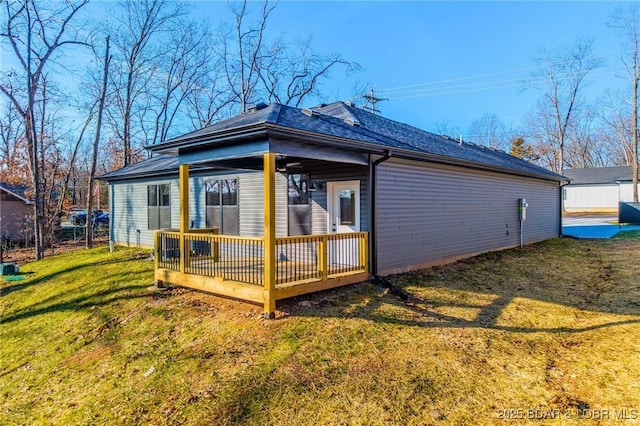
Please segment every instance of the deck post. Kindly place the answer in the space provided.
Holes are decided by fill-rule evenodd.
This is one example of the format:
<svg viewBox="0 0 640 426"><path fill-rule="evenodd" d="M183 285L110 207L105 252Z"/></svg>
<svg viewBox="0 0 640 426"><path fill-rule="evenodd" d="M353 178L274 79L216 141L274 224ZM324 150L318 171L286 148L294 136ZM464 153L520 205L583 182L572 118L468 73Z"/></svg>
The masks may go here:
<svg viewBox="0 0 640 426"><path fill-rule="evenodd" d="M161 245L162 241L160 234L160 231L156 230L154 232L154 274L159 268L159 264L162 254L162 249ZM164 284L162 280L156 280L156 286L159 288L164 288Z"/></svg>
<svg viewBox="0 0 640 426"><path fill-rule="evenodd" d="M179 166L179 187L180 209L180 218L179 227L180 237L179 242L180 264L180 271L183 275L189 262L189 249L186 245L186 234L189 229L189 201L188 197L189 185L189 166L185 164Z"/></svg>
<svg viewBox="0 0 640 426"><path fill-rule="evenodd" d="M368 249L369 245L368 240L368 234L364 233L359 237L360 245L360 250L359 248L360 256L360 264L365 271L365 272L369 272L369 262Z"/></svg>
<svg viewBox="0 0 640 426"><path fill-rule="evenodd" d="M263 160L264 164L264 269L264 315L265 319L271 319L275 318L275 310L276 302L275 298L276 266L276 251L275 240L276 236L275 227L276 222L275 213L275 153L266 153Z"/></svg>
<svg viewBox="0 0 640 426"><path fill-rule="evenodd" d="M321 280L325 282L328 278L328 237L326 234L321 236L321 239L319 240L318 255L318 269L320 272Z"/></svg>
<svg viewBox="0 0 640 426"><path fill-rule="evenodd" d="M220 242L216 241L211 244L211 252L210 254L214 263L219 261L219 243ZM217 235L219 235L219 230L220 229L216 228L212 230L212 234Z"/></svg>

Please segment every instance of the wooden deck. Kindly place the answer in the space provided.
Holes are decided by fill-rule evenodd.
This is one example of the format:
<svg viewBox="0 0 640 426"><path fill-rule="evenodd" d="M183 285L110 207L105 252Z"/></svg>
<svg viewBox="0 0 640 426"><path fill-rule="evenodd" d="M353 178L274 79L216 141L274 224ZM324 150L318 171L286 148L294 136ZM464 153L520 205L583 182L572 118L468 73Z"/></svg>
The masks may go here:
<svg viewBox="0 0 640 426"><path fill-rule="evenodd" d="M360 232L276 238L276 154L272 152L263 153L264 195L264 219L263 238L218 235L218 230L193 230L189 228L189 164L179 164L179 204L180 210L179 231L155 231L155 277L158 282L167 282L253 302L264 303L264 318L274 318L277 300L358 282L369 279L368 233Z"/></svg>
<svg viewBox="0 0 640 426"><path fill-rule="evenodd" d="M166 282L256 303L264 303L266 296L265 273L266 269L264 242L263 238L218 235L214 229L186 233L158 231L156 235L156 258L155 277L157 281ZM364 232L355 233L276 238L275 245L276 259L273 266L275 273L275 288L272 296L278 300L364 281L368 279L368 234ZM186 253L182 254L181 247L186 248Z"/></svg>

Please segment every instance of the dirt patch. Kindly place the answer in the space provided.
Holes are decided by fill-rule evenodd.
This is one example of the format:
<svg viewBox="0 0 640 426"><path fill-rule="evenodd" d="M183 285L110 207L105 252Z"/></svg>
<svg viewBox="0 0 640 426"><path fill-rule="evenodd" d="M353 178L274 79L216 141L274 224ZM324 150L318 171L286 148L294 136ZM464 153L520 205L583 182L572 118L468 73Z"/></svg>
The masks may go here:
<svg viewBox="0 0 640 426"><path fill-rule="evenodd" d="M78 367L81 370L89 366L102 361L106 358L110 356L114 349L109 344L100 344L86 351L80 351L75 354L65 362L66 365Z"/></svg>

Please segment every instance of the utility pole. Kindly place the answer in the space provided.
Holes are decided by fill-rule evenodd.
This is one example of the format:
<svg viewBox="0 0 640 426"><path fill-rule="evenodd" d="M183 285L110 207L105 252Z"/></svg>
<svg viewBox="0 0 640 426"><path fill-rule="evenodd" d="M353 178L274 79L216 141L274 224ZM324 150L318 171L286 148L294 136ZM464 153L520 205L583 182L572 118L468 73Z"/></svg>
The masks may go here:
<svg viewBox="0 0 640 426"><path fill-rule="evenodd" d="M389 100L385 98L380 98L375 96L373 88L371 88L369 93L362 96L367 102L369 104L366 106L364 106L361 108L372 113L377 114L381 111L377 109L376 106L377 103L382 101Z"/></svg>

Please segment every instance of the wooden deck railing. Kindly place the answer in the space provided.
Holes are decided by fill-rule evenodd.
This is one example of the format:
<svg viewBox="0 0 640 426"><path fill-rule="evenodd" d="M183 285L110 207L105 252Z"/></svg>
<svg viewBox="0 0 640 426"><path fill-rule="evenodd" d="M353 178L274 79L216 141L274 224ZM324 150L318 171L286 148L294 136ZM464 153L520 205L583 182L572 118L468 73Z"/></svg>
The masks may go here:
<svg viewBox="0 0 640 426"><path fill-rule="evenodd" d="M185 269L185 273L214 277L219 277L223 279L257 285L263 285L264 279L264 242L262 238L256 238L235 236L198 234L200 235L185 234L186 242L186 247L190 247L190 258Z"/></svg>
<svg viewBox="0 0 640 426"><path fill-rule="evenodd" d="M215 278L260 286L264 286L264 239L260 237L247 237L219 235L217 229L191 230L183 236L185 251L182 261L180 254L180 233L175 231L155 231L155 267L180 272L183 267L183 273ZM356 232L354 233L314 235L276 238L276 287L300 284L312 281L325 281L332 278L355 273L368 271L368 232Z"/></svg>
<svg viewBox="0 0 640 426"><path fill-rule="evenodd" d="M262 238L218 235L218 229L200 230L191 230L184 235L184 245L187 249L185 253L184 268L185 273L218 278L251 284L259 285L263 284L264 243ZM180 272L180 233L173 231L156 231L156 268L162 268Z"/></svg>
<svg viewBox="0 0 640 426"><path fill-rule="evenodd" d="M155 269L162 268L180 272L180 233L173 231L156 231L154 235L155 243L154 245L155 253L154 257L155 261Z"/></svg>
<svg viewBox="0 0 640 426"><path fill-rule="evenodd" d="M355 232L354 233L328 234L276 238L276 251L278 258L276 266L276 284L286 284L313 279L325 280L333 276L355 272L368 272L368 232Z"/></svg>

